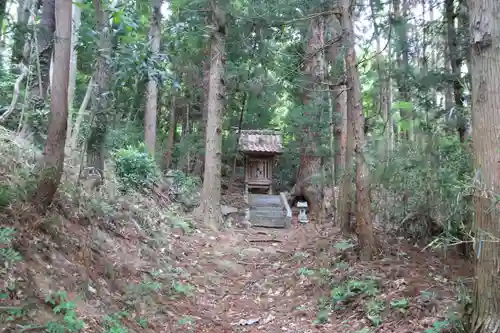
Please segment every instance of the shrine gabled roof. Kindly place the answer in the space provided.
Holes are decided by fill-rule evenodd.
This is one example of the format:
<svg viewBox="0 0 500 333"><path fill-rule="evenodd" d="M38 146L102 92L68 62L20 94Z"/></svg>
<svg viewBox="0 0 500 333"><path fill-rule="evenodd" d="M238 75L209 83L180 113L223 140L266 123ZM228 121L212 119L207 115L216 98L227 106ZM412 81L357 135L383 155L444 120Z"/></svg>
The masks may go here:
<svg viewBox="0 0 500 333"><path fill-rule="evenodd" d="M273 153L278 154L283 152L283 142L281 133L279 131L269 130L242 130L239 141L239 150L244 153L254 152L257 153Z"/></svg>

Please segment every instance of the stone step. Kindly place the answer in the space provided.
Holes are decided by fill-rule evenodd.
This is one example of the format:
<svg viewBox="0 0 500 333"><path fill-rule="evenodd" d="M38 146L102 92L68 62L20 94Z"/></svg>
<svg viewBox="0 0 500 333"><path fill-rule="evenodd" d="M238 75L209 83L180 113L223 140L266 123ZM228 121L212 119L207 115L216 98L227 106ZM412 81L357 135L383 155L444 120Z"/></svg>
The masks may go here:
<svg viewBox="0 0 500 333"><path fill-rule="evenodd" d="M257 209L250 209L250 214L252 218L252 216L259 217L280 218L285 217L283 210L279 209L270 209L261 208Z"/></svg>
<svg viewBox="0 0 500 333"><path fill-rule="evenodd" d="M266 209L268 210L256 209L252 209L250 212L250 222L253 226L260 227L283 228L288 228L291 222L290 219L285 216L282 210L278 210L274 209L275 210Z"/></svg>
<svg viewBox="0 0 500 333"><path fill-rule="evenodd" d="M279 219L272 220L266 219L259 219L257 220L252 220L251 225L254 227L278 228L288 228L287 225L287 221L284 219L277 220Z"/></svg>
<svg viewBox="0 0 500 333"><path fill-rule="evenodd" d="M253 194L249 194L249 205L252 207L270 206L273 207L282 207L282 203L279 195L265 195Z"/></svg>
<svg viewBox="0 0 500 333"><path fill-rule="evenodd" d="M258 227L279 228L287 228L287 220L284 218L268 219L270 218L256 218L254 217L251 221L251 225L254 227Z"/></svg>
<svg viewBox="0 0 500 333"><path fill-rule="evenodd" d="M284 207L280 195L248 194L249 205L250 223L256 227L285 228L289 228L291 225L291 218L287 217L284 210Z"/></svg>

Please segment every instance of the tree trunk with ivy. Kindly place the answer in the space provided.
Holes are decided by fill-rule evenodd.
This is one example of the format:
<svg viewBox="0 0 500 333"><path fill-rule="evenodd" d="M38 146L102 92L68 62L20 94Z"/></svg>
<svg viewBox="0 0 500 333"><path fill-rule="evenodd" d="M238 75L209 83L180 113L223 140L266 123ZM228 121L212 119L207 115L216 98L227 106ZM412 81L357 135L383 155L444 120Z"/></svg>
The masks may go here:
<svg viewBox="0 0 500 333"><path fill-rule="evenodd" d="M30 60L24 57L24 49L27 42L28 30L28 24L30 16L31 11L36 7L34 0L18 0L17 2L18 6L17 11L17 21L14 26L13 41L12 48L11 61L15 64L20 63L24 61L28 63Z"/></svg>
<svg viewBox="0 0 500 333"><path fill-rule="evenodd" d="M342 25L344 30L344 34L346 49L345 59L346 63L347 85L348 86L347 97L348 113L351 117L352 126L354 130L354 149L356 160L356 232L361 250L361 260L371 260L376 247L375 239L372 224L369 171L365 158L364 114L363 110L360 78L355 51L355 40L353 24L350 9L350 0L341 0L342 12Z"/></svg>
<svg viewBox="0 0 500 333"><path fill-rule="evenodd" d="M73 0L72 15L72 26L71 47L70 68L68 92L68 105L69 109L68 120L68 124L67 135L70 139L72 135L73 125L74 101L76 89L77 70L78 56L77 48L79 41L79 32L81 24L81 0Z"/></svg>
<svg viewBox="0 0 500 333"><path fill-rule="evenodd" d="M204 142L206 139L206 132L207 116L208 112L207 110L209 94L210 67L209 60L204 61L202 78L203 96L203 106L201 107L201 111L202 115L200 128L199 133L200 139ZM203 177L204 169L205 154L204 147L201 147L198 152L198 157L195 163L193 174L201 178Z"/></svg>
<svg viewBox="0 0 500 333"><path fill-rule="evenodd" d="M354 130L353 126L352 115L349 110L349 94L350 85L342 87L344 90L343 95L346 104L342 111L343 111L341 120L344 133L340 138L341 148L344 154L344 156L341 162L342 167L341 180L339 191L338 209L336 221L344 234L348 234L352 232L351 222L351 218L353 214L354 203L353 182L354 177L353 174L354 145Z"/></svg>
<svg viewBox="0 0 500 333"><path fill-rule="evenodd" d="M211 44L211 56L207 113L204 178L200 205L195 213L196 218L203 219L204 224L216 230L222 223L221 202L221 175L222 163L221 159L222 151L222 119L225 103L224 69L225 63L226 21L225 14L217 0L211 0L212 18L212 31L210 40Z"/></svg>
<svg viewBox="0 0 500 333"><path fill-rule="evenodd" d="M500 15L500 4L494 0L469 0L470 15L471 55L472 91L472 112L474 164L477 177L477 188L474 195L475 211L476 243L476 276L473 297L473 308L471 326L468 331L472 333L500 333L500 315L499 311L500 297L500 277L498 272L500 265L500 231L498 227L500 219L498 196L500 192L500 178L499 174L500 152L499 147L500 125L500 65L498 53L500 30L500 23L497 19Z"/></svg>
<svg viewBox="0 0 500 333"><path fill-rule="evenodd" d="M95 168L103 177L105 156L105 141L108 124L108 117L109 97L108 88L110 76L110 70L108 62L111 52L111 44L110 28L108 23L109 19L104 7L103 0L95 0L93 1L97 19L97 24L99 33L97 62L96 64L95 83L91 101L91 106L92 120L90 134L87 143L87 158L86 163L87 167Z"/></svg>
<svg viewBox="0 0 500 333"><path fill-rule="evenodd" d="M166 144L166 149L164 155L164 169L169 170L171 166L172 162L172 156L174 147L175 135L175 131L177 126L176 111L176 100L174 95L172 98L172 105L170 106L169 117L168 130L168 134Z"/></svg>
<svg viewBox="0 0 500 333"><path fill-rule="evenodd" d="M466 119L464 116L464 98L461 74L462 65L464 61L464 58L460 50L457 32L455 25L457 14L455 8L455 2L452 0L446 0L446 20L448 44L449 55L449 59L451 63L454 101L457 123L456 127L459 138L462 143L465 141L466 131Z"/></svg>
<svg viewBox="0 0 500 333"><path fill-rule="evenodd" d="M27 114L24 119L22 131L22 136L30 136L33 132L32 115L40 112L45 108L50 84L50 66L53 49L55 25L55 5L54 0L43 0L42 11L40 22L37 26L36 37L36 50L32 54L29 61L31 69L34 73L31 77L29 84L30 92ZM37 135L36 140L42 140Z"/></svg>
<svg viewBox="0 0 500 333"><path fill-rule="evenodd" d="M329 40L325 55L326 59L329 63L331 69L329 73L331 110L330 117L330 143L332 171L332 186L339 188L343 171L345 166L346 130L347 123L343 121L347 107L346 103L345 78L345 62L342 53L342 42L341 44L342 28L339 20L336 15L332 15L328 17L327 26L327 33ZM333 212L336 219L338 219L338 210L339 196L334 193L332 200Z"/></svg>
<svg viewBox="0 0 500 333"><path fill-rule="evenodd" d="M335 148L334 154L335 174L334 172L335 185L338 186L341 182L343 171L344 173L347 141L347 112L346 86L343 84L336 86L332 91L333 96L334 94L335 110L337 114L334 118L335 125L334 128L334 140Z"/></svg>
<svg viewBox="0 0 500 333"><path fill-rule="evenodd" d="M71 43L71 18L72 2L65 0L56 0L56 33L57 41L55 45L54 61L59 65L54 68L53 78L50 121L48 130L48 134L44 150L43 165L37 189L34 200L40 207L46 208L52 201L59 185L63 171L64 159L64 150L66 138L68 110L68 102L67 98L69 78L70 57Z"/></svg>
<svg viewBox="0 0 500 333"><path fill-rule="evenodd" d="M350 212L348 195L343 195L352 192L352 182L348 180L351 174L344 179L346 169L346 164L348 140L350 141L351 152L348 164L352 164L352 129L348 138L348 128L346 88L345 83L345 62L342 50L343 46L341 40L328 44L326 57L329 62L332 69L330 74L332 78L331 88L331 98L335 105L334 107L337 115L333 117L332 122L335 148L334 149L334 183L338 188L339 195L334 195L334 201L335 220L344 232L350 233ZM329 17L328 25L331 42L342 34L342 26L336 14Z"/></svg>
<svg viewBox="0 0 500 333"><path fill-rule="evenodd" d="M337 97L337 108L340 118L338 121L339 125L336 128L336 139L339 152L336 157L336 165L339 193L336 203L337 208L335 217L336 223L341 229L343 233L348 234L352 231L350 223L352 207L351 195L353 190L352 181L353 142L353 130L348 116L347 97L347 89L345 85L341 85L338 90L334 91Z"/></svg>
<svg viewBox="0 0 500 333"><path fill-rule="evenodd" d="M319 143L320 137L318 131L314 128L319 123L321 114L318 110L313 111L319 107L313 105L323 97L318 95L320 91L325 89L322 83L325 82L326 70L325 54L324 49L325 41L326 21L324 16L317 16L311 20L309 26L307 48L304 63L304 74L307 84L304 88L302 98L305 111L303 115L307 124L304 128L303 138L304 136L303 147L300 156L300 162L295 187L295 196L303 196L308 202L311 221L316 221L321 214L323 197L321 187L314 178L321 173L322 162L319 153ZM313 110L312 115L308 110Z"/></svg>

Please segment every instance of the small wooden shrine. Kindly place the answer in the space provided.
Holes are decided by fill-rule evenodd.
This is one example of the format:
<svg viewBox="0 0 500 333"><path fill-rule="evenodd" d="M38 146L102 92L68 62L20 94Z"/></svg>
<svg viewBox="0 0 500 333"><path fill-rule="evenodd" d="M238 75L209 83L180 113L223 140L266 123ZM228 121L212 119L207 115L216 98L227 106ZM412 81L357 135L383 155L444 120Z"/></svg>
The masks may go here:
<svg viewBox="0 0 500 333"><path fill-rule="evenodd" d="M272 182L273 178L273 168L277 156L283 152L282 134L278 131L270 130L242 130L239 140L239 151L245 155L245 192L247 194L253 190L259 190L259 192L264 192L268 194L273 194Z"/></svg>

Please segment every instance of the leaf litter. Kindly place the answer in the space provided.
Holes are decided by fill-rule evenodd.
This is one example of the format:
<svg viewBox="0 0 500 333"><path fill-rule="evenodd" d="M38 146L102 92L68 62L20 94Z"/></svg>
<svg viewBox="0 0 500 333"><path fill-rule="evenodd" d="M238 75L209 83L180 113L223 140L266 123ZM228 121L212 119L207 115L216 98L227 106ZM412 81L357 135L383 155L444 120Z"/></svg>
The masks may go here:
<svg viewBox="0 0 500 333"><path fill-rule="evenodd" d="M357 260L355 247L346 245L350 240L343 239L335 227L326 224L320 230L310 225L293 227L287 230L228 230L215 233L205 230L196 230L190 234L174 229L161 235L162 241L158 243L143 235L131 224L113 230L96 223L85 226L53 213L53 224L60 227L56 230L46 230L43 222L13 224L21 232L14 245L26 259L15 266L7 281L16 284L16 293L5 302L31 308L25 317L13 320L9 328L23 328L28 319L39 324L55 315L49 311L34 310L33 303L43 304L43 299L55 291L64 290L74 299L79 316L85 323L84 332L101 332L105 316L125 310L129 314L119 322L131 332L340 332L426 332L437 322L444 321L457 304L456 281L458 276L471 277L471 272L464 260L448 255L446 260L440 255L400 241L396 244L385 242L383 252L372 262L362 263ZM138 324L140 318L148 319L145 327ZM333 302L338 293L338 303Z"/></svg>

